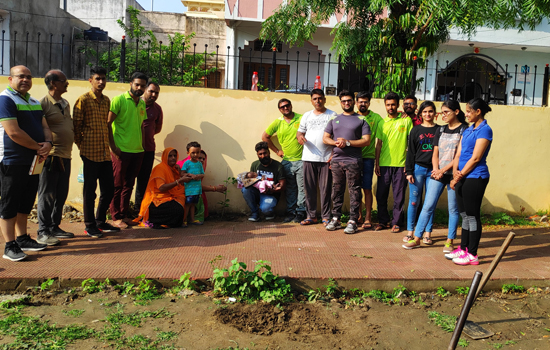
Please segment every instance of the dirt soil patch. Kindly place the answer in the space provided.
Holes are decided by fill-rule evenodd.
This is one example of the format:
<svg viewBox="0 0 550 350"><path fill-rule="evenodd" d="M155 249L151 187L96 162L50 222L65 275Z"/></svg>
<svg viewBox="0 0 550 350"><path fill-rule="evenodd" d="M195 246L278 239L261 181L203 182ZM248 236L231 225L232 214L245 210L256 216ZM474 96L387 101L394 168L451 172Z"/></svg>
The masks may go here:
<svg viewBox="0 0 550 350"><path fill-rule="evenodd" d="M418 350L447 348L451 335L436 325L427 315L431 310L446 315L458 316L465 297L455 294L443 298L433 293L420 293L421 301L403 296L397 305L388 305L368 298L361 301L342 298L311 303L304 301L275 306L263 303L248 304L240 303L226 303L224 299L215 299L208 293L195 294L185 298L172 295L166 295L143 306L135 305L132 297L123 295L114 290L92 294L69 290L39 292L31 289L25 294L31 296L19 315L29 318L26 324L33 326L34 332L21 333L13 332L15 325L5 328L14 311L0 310L0 349L55 348L36 344L47 344L54 339L55 330L40 331L40 327L49 326L68 329L74 333L76 329L89 331L89 336L82 339L75 338L56 345L60 349L241 349L257 350L274 349L398 349ZM488 339L475 341L463 336L467 350L508 349L550 349L550 290L538 291L534 293L513 294L489 293L480 298L471 311L469 319L494 332L494 336Z"/></svg>

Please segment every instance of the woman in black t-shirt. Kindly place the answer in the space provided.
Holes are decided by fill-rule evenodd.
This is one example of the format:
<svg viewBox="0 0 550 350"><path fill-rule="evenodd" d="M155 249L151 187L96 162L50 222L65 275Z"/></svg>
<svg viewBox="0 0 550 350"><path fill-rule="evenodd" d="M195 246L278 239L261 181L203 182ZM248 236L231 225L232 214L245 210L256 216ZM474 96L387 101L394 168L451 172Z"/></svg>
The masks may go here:
<svg viewBox="0 0 550 350"><path fill-rule="evenodd" d="M431 181L428 182L425 201L414 232L414 241L402 246L407 249L411 249L420 245L420 238L425 228L430 222L433 217L437 203L445 187L447 187L449 217L448 228L448 237L443 250L445 254L454 250L453 241L456 237L459 217L457 202L455 192L449 185L452 178L452 173L453 161L463 132L468 126L465 120L465 116L460 108L460 104L456 101L450 100L444 102L442 106L441 113L443 116L443 120L447 125L438 127L434 138L432 160L433 169L431 175Z"/></svg>

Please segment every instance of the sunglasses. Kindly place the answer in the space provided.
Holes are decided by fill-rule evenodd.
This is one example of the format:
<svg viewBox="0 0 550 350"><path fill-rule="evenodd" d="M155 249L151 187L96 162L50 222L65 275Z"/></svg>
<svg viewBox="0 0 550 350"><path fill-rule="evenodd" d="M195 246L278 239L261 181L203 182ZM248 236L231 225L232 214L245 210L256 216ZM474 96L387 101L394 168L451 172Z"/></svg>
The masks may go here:
<svg viewBox="0 0 550 350"><path fill-rule="evenodd" d="M349 104L353 103L353 100L341 100L341 103L344 104Z"/></svg>
<svg viewBox="0 0 550 350"><path fill-rule="evenodd" d="M282 109L291 108L291 104L286 104L282 106L279 106L279 109Z"/></svg>

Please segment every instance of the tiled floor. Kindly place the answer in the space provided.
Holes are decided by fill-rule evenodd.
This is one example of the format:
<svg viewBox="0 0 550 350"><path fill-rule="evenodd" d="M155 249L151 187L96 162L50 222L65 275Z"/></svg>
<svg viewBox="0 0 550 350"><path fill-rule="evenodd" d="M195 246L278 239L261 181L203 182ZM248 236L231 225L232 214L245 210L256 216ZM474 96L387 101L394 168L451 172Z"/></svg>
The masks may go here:
<svg viewBox="0 0 550 350"><path fill-rule="evenodd" d="M62 224L63 229L77 233L76 238L63 240L60 245L48 248L41 252L30 252L27 260L16 262L0 259L0 280L35 279L57 277L62 279L109 278L133 278L142 274L155 279L174 279L189 271L194 278L207 279L212 275L212 267L208 262L219 255L223 256L221 266L227 266L234 257L250 266L257 260L270 260L274 273L298 279L324 279L328 278L361 280L394 281L466 281L471 279L475 270L485 271L506 237L509 231L484 232L479 252L481 262L480 266L457 266L443 257L442 249L447 230L436 230L433 235L435 245L407 251L401 247L403 234L393 234L388 231L362 231L353 235L345 235L342 230L328 232L320 225L305 226L265 222L253 223L247 222L208 222L203 226L176 229L158 230L143 228L128 229L116 234L107 234L103 239L94 239L84 236L82 224ZM542 282L550 280L550 229L517 229L516 237L491 278L499 280L529 280ZM35 237L36 225L29 223L29 232Z"/></svg>

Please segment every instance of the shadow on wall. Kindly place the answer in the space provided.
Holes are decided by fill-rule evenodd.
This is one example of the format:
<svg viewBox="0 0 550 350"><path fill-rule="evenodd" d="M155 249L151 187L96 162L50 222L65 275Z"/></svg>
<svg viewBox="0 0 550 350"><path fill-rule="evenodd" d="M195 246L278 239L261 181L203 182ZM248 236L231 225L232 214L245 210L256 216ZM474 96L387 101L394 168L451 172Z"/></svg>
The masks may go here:
<svg viewBox="0 0 550 350"><path fill-rule="evenodd" d="M531 215L537 212L537 210L543 209L545 208L534 208L525 200L513 194L508 193L506 195L510 203L513 210L506 209L501 207L495 206L484 196L482 207L482 213L488 213L503 212L515 214L520 215Z"/></svg>

